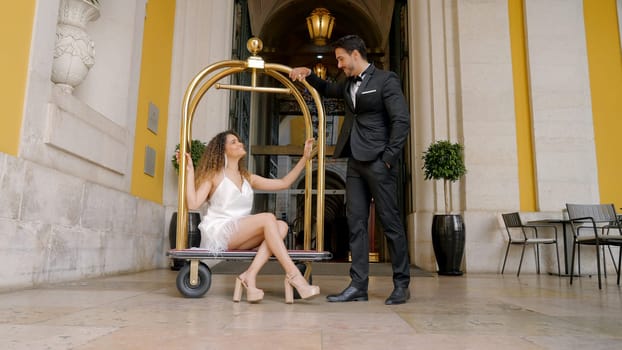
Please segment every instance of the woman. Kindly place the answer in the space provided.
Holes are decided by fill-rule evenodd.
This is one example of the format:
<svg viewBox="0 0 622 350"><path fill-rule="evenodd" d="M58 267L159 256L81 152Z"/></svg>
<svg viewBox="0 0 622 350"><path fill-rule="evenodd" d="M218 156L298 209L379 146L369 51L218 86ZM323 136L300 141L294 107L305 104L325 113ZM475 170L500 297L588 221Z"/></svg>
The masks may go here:
<svg viewBox="0 0 622 350"><path fill-rule="evenodd" d="M309 285L289 256L283 240L288 230L288 224L278 219L271 213L251 214L253 195L253 189L275 191L287 189L298 177L304 168L307 160L311 158L313 139L306 140L303 155L294 168L281 179L271 179L249 173L244 167L243 159L246 154L243 144L236 133L232 131L226 131L218 134L208 143L195 171L190 154L186 154L187 185L186 196L188 209L198 209L207 199L208 203L207 212L199 226L201 233L201 246L214 252L230 249L235 250L245 250L257 248L257 253L248 269L236 278L233 300L239 303L244 287L248 302L260 302L263 298L264 292L256 287L256 277L260 270L273 254L286 272L285 284L285 303L293 303L293 286L304 300L320 293L319 286Z"/></svg>

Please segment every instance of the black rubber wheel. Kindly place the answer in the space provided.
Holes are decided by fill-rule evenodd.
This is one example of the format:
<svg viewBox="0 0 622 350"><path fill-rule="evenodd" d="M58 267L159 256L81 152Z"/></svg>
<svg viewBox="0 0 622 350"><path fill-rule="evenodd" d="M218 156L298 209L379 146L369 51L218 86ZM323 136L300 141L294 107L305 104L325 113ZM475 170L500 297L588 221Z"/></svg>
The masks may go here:
<svg viewBox="0 0 622 350"><path fill-rule="evenodd" d="M198 270L198 284L194 286L190 284L190 264L188 263L183 266L178 273L176 280L177 288L182 295L188 298L198 298L203 296L208 291L211 286L211 271L208 266L202 263L199 263Z"/></svg>

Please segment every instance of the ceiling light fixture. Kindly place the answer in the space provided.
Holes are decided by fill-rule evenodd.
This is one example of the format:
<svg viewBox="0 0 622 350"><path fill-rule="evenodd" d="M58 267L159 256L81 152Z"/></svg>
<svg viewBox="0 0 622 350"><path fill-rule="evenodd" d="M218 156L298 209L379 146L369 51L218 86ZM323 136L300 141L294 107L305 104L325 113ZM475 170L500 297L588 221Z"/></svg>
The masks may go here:
<svg viewBox="0 0 622 350"><path fill-rule="evenodd" d="M321 63L317 63L313 68L315 75L316 75L322 79L326 79L326 67Z"/></svg>
<svg viewBox="0 0 622 350"><path fill-rule="evenodd" d="M323 46L327 44L328 39L330 39L335 21L335 19L326 8L316 8L311 12L310 16L306 18L309 34L315 45L319 46Z"/></svg>

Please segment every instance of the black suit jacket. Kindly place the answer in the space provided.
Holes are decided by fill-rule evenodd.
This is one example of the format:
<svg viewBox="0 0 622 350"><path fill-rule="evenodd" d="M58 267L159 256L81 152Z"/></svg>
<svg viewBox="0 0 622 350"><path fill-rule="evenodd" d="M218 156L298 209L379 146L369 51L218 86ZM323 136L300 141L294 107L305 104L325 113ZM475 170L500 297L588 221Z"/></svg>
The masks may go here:
<svg viewBox="0 0 622 350"><path fill-rule="evenodd" d="M379 158L393 166L398 158L406 140L410 126L410 118L408 108L400 86L399 77L393 72L378 69L371 64L365 72L363 79L356 94L356 106L353 105L350 93L350 86L354 83L352 79L331 84L312 73L307 77L307 81L323 96L335 98L343 98L345 103L345 118L338 139L334 154L335 158L350 156L346 153L348 142L351 155L354 159L361 161L371 161Z"/></svg>

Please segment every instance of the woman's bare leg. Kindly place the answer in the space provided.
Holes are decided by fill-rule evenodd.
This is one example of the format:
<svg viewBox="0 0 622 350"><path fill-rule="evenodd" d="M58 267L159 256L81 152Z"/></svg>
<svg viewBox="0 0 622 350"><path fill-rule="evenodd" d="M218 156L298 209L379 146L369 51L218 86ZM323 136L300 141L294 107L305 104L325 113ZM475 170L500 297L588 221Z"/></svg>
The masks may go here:
<svg viewBox="0 0 622 350"><path fill-rule="evenodd" d="M286 223L277 219L273 214L267 213L252 215L241 219L238 226L240 229L231 236L229 243L229 249L252 249L259 246L256 255L248 269L243 274L247 284L254 287L257 274L273 254L275 256L287 274L293 274L299 271L289 256L283 240L287 232L288 227Z"/></svg>
<svg viewBox="0 0 622 350"><path fill-rule="evenodd" d="M285 299L286 303L293 303L293 289L295 288L303 300L320 294L320 290L318 286L309 285L291 259L284 244L281 231L286 231L286 227L279 223L273 214L264 213L247 217L239 221L240 230L232 235L229 244L229 249L250 249L260 245L261 251L258 250L259 258L252 262L253 269L262 267L270 256L270 252L276 257L286 273L286 277L284 281L285 291ZM247 278L245 275L239 279ZM279 231L279 226L284 229Z"/></svg>
<svg viewBox="0 0 622 350"><path fill-rule="evenodd" d="M255 257L246 271L241 275L248 285L252 287L256 287L256 278L262 268L273 254L268 246L266 241L264 240L257 249L257 253ZM288 225L283 221L279 220L277 221L281 240L283 240L287 234L288 230Z"/></svg>

